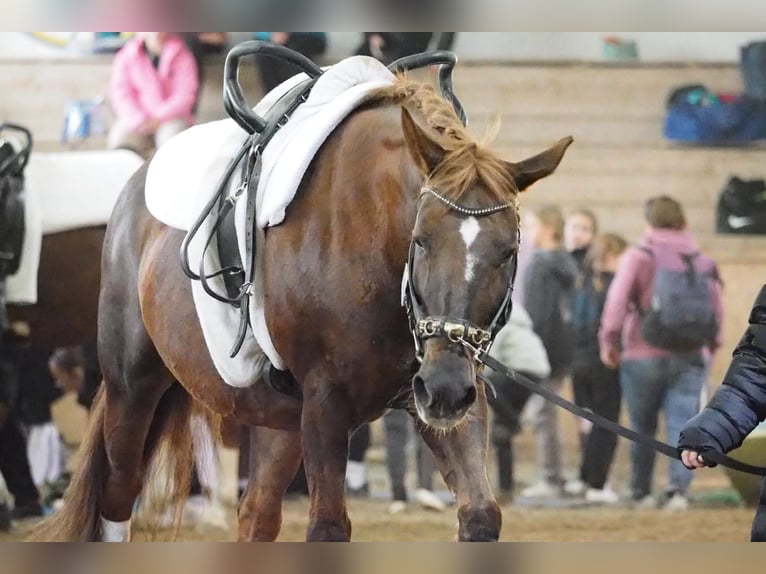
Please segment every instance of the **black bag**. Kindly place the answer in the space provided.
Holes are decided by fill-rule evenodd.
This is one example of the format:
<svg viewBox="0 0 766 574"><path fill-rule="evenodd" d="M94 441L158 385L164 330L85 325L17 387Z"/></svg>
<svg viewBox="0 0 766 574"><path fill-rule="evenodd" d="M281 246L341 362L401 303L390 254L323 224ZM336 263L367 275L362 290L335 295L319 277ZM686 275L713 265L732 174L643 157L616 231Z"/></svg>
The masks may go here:
<svg viewBox="0 0 766 574"><path fill-rule="evenodd" d="M762 102L766 102L766 42L762 41L757 41L746 44L740 48L740 69L745 89L747 96Z"/></svg>
<svg viewBox="0 0 766 574"><path fill-rule="evenodd" d="M0 278L16 273L20 264L21 254L25 231L24 208L24 178L23 171L27 161L30 145L24 146L19 150L9 141L1 141L0 146Z"/></svg>
<svg viewBox="0 0 766 574"><path fill-rule="evenodd" d="M766 183L765 179L744 180L736 176L731 176L719 195L716 213L716 228L718 233L727 234L766 234Z"/></svg>

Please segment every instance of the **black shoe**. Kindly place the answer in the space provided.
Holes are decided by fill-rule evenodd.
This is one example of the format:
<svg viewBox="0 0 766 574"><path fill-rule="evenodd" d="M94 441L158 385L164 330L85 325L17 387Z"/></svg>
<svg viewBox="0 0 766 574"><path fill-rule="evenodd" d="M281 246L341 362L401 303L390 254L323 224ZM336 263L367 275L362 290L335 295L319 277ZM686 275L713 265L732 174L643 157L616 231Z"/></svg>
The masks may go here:
<svg viewBox="0 0 766 574"><path fill-rule="evenodd" d="M6 503L2 503L0 506L0 532L6 532L10 531L12 525L11 522L11 513Z"/></svg>
<svg viewBox="0 0 766 574"><path fill-rule="evenodd" d="M19 506L15 506L12 513L13 520L23 520L29 518L39 518L44 516L43 508L39 502L35 502Z"/></svg>

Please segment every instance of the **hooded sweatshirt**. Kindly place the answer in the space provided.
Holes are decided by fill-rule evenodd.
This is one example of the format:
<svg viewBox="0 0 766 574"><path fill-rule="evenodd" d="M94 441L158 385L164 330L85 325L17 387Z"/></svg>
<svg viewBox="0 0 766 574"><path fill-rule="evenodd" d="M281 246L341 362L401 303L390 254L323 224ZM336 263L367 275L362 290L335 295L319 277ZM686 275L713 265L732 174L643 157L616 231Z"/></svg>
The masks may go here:
<svg viewBox="0 0 766 574"><path fill-rule="evenodd" d="M110 82L110 101L117 119L125 123L126 127L132 130L137 128L148 119L154 119L162 123L177 119L185 120L190 126L194 121L193 110L198 95L199 83L197 65L191 52L180 37L172 36L165 43L156 68L144 47L144 41L139 37L130 39L115 57Z"/></svg>
<svg viewBox="0 0 766 574"><path fill-rule="evenodd" d="M571 329L572 306L571 295L578 273L577 265L571 255L562 249L551 250L537 249L532 256L524 280L524 288L525 296L524 305L533 323L535 331L542 341L548 355L552 377L556 378L566 375L571 367L573 340Z"/></svg>
<svg viewBox="0 0 766 574"><path fill-rule="evenodd" d="M494 358L520 373L533 376L539 379L546 379L550 374L550 367L546 351L540 339L534 331L532 321L525 309L519 304L513 304L509 321L498 333L490 353Z"/></svg>
<svg viewBox="0 0 766 574"><path fill-rule="evenodd" d="M637 360L670 356L677 353L649 345L641 335L641 310L650 308L654 277L654 263L651 255L641 248L631 248L625 255L610 287L603 312L599 337L601 350L622 349L622 360ZM667 249L680 253L692 253L700 251L697 244L687 231L666 229L653 229L646 232L640 242L640 246L654 250ZM723 314L721 285L719 281L712 281L712 295L716 318L719 328L714 342L708 351L714 352L721 344L722 334L721 329Z"/></svg>

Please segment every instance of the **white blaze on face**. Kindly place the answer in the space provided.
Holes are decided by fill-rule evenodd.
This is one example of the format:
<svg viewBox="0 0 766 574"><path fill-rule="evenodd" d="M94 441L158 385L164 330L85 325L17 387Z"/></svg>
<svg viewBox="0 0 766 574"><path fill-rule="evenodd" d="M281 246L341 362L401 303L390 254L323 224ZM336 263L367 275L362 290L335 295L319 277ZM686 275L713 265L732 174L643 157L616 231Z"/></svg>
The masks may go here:
<svg viewBox="0 0 766 574"><path fill-rule="evenodd" d="M473 217L470 217L462 222L460 228L460 233L466 246L466 258L465 279L468 283L473 279L474 273L474 267L477 261L477 259L471 251L471 246L480 232L480 225L477 219Z"/></svg>

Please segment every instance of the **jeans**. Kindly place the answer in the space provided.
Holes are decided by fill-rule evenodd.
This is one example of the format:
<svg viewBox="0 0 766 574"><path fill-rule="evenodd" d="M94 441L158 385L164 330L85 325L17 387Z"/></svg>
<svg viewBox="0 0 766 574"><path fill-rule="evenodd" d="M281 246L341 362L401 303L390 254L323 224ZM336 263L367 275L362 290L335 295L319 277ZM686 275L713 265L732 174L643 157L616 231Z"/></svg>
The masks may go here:
<svg viewBox="0 0 766 574"><path fill-rule="evenodd" d="M436 466L432 453L418 432L414 430L413 418L404 410L390 410L383 418L385 429L386 453L386 463L392 490L392 499L406 501L407 497L405 479L408 459L407 452L407 446L410 442L410 438L414 433L417 471L417 487L433 491L433 475L436 470Z"/></svg>
<svg viewBox="0 0 766 574"><path fill-rule="evenodd" d="M550 401L542 399L538 394L530 398L531 405L526 408L531 420L534 431L537 450L537 459L542 471L543 480L554 485L563 484L564 480L562 469L563 448L560 434L558 414L559 407ZM563 376L544 380L539 384L548 390L560 395L563 384Z"/></svg>
<svg viewBox="0 0 766 574"><path fill-rule="evenodd" d="M702 389L705 385L707 366L702 355L696 352L688 354L677 354L667 357L624 361L621 365L621 386L633 430L653 438L656 433L659 411L663 410L665 418L667 443L676 444L682 425L699 412ZM634 499L639 499L651 494L655 453L652 447L631 443L631 488ZM686 493L692 479L692 471L684 467L680 461L675 460L670 462L667 492Z"/></svg>

